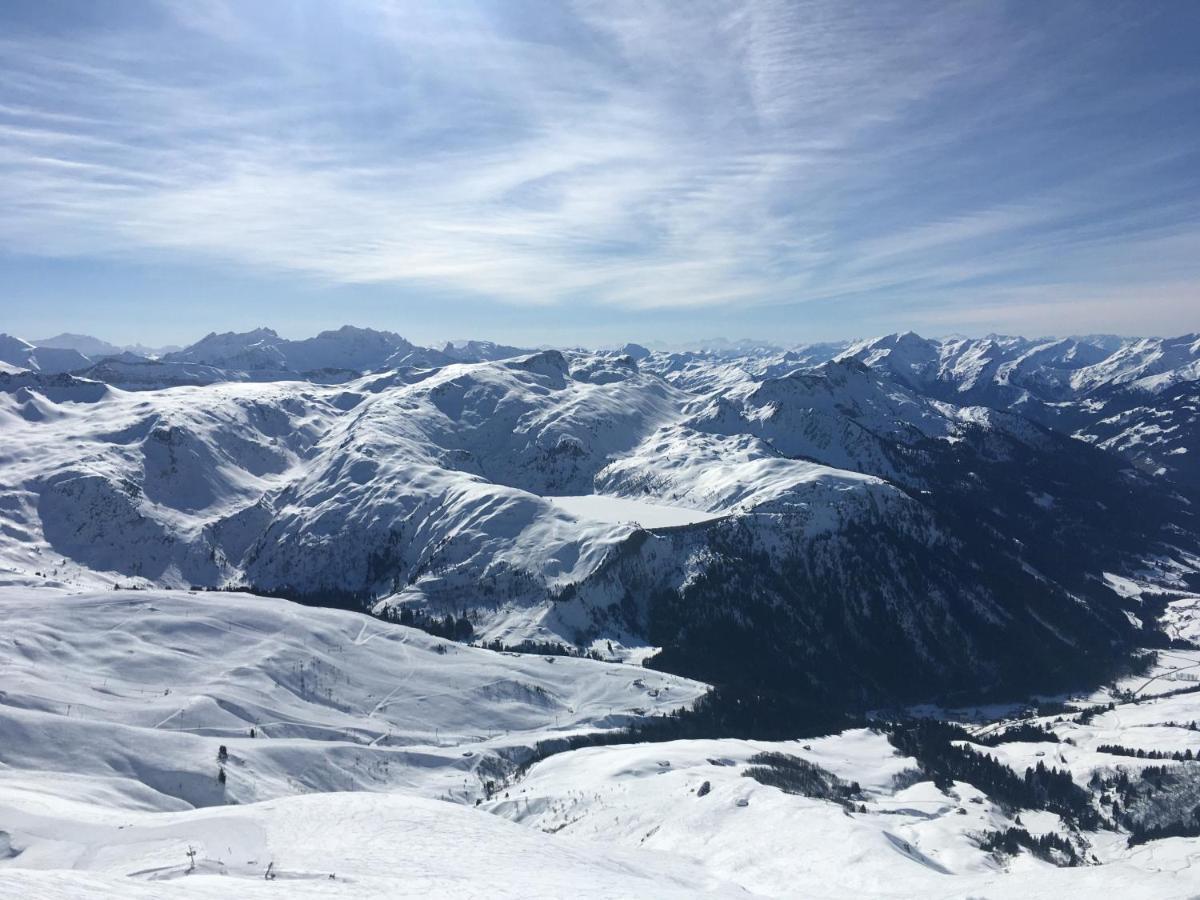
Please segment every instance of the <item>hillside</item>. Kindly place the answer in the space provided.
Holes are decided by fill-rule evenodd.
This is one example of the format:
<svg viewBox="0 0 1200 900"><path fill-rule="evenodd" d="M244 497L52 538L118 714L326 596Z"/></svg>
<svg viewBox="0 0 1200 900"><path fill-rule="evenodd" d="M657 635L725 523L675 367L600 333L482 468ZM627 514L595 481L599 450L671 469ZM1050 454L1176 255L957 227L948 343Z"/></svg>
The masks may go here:
<svg viewBox="0 0 1200 900"><path fill-rule="evenodd" d="M1170 837L1131 846L1128 829L1111 830L1114 794L1127 822L1171 822L1200 782L1189 778L1199 763L1138 757L1135 752L1200 754L1194 671L1200 650L1170 650L1143 674L1037 712L1001 707L938 711L966 724L957 743L992 758L991 768L946 781L929 762L898 749L886 723L795 741L712 739L598 746L562 752L567 734L597 732L696 701L705 686L622 664L469 648L347 611L323 610L250 595L145 590L75 594L42 587L0 589L0 735L0 890L11 896L255 896L284 889L297 896L419 896L446 891L479 897L698 896L1065 897L1117 889L1128 897L1183 898L1195 893L1190 868L1195 839ZM1043 763L1067 772L1098 824L1009 798L992 786L998 770L1013 777ZM1164 615L1174 635L1196 638L1200 598L1170 601ZM988 843L1011 829L1055 841L1050 854ZM1152 788L1162 765L1173 780L1165 791Z"/></svg>

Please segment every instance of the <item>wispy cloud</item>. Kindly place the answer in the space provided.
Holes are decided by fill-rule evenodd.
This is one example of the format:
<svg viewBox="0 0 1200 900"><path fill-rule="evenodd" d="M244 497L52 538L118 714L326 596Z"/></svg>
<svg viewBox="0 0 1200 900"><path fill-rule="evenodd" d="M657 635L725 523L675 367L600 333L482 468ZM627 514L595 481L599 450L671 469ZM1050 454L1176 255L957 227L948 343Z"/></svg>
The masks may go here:
<svg viewBox="0 0 1200 900"><path fill-rule="evenodd" d="M1184 262L1200 231L1196 156L1180 150L1177 133L1130 142L1108 126L1161 99L1194 96L1196 69L1156 85L1130 78L1106 101L1087 86L1129 23L1113 16L1071 50L1061 29L1081 21L1056 12L1039 32L976 4L696 3L589 2L533 8L517 3L213 3L162 4L135 21L28 26L0 42L0 241L11 252L52 256L202 259L342 284L393 283L473 294L515 304L591 304L635 309L775 305L870 295L919 308L953 293L968 300L980 282L1033 292L1110 277L1127 286L1192 283L1200 274ZM1158 264L1139 264L1119 249L1153 238L1168 240Z"/></svg>

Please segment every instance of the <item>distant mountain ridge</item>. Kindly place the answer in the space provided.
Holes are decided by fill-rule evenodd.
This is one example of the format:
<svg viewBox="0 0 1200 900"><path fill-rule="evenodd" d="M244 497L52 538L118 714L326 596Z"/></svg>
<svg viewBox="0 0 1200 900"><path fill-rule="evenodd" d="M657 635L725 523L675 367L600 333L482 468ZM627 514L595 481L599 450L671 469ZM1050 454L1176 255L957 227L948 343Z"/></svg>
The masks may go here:
<svg viewBox="0 0 1200 900"><path fill-rule="evenodd" d="M509 358L529 351L488 341L473 340L445 344L441 349L418 347L396 333L346 325L302 340L284 339L272 328L262 327L246 332L211 333L187 347L158 350L136 346L120 347L87 335L67 333L32 342L0 333L0 363L16 368L52 374L70 373L134 390L243 381L309 380L320 382L346 381L369 372L407 367L434 368L458 362L467 363Z"/></svg>
<svg viewBox="0 0 1200 900"><path fill-rule="evenodd" d="M616 352L678 387L701 392L747 386L838 360L855 359L899 384L933 400L1012 411L1063 433L1116 450L1148 474L1174 473L1190 483L1200 483L1192 386L1200 379L1200 335L1188 334L1170 338L1126 338L1104 335L1033 339L1007 335L931 339L905 332L857 341L829 342L783 348L763 341L714 340L695 351L671 352L630 344ZM70 373L125 389L139 390L233 382L302 380L317 383L343 383L370 372L429 369L514 358L530 350L484 341L449 342L439 348L417 346L394 332L345 326L304 339L290 341L266 326L246 332L211 333L193 344L152 358L82 334L65 333L35 343L0 334L0 367L51 374Z"/></svg>

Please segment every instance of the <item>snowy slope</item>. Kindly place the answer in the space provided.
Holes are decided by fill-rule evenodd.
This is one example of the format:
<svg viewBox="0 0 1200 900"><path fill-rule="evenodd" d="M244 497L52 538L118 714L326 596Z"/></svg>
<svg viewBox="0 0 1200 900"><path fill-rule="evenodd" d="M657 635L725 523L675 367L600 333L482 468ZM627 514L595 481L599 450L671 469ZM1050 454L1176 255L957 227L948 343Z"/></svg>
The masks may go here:
<svg viewBox="0 0 1200 900"><path fill-rule="evenodd" d="M1168 339L1152 338L1131 341L1106 358L1077 372L1072 379L1072 386L1078 390L1094 392L1104 388L1125 387L1152 394L1162 391L1182 381L1194 381L1200 378L1200 334L1188 334Z"/></svg>
<svg viewBox="0 0 1200 900"><path fill-rule="evenodd" d="M199 897L308 896L335 897L563 897L745 895L731 885L722 885L693 863L642 851L567 843L465 807L407 796L327 793L248 805L172 813L116 812L101 802L71 801L18 790L0 793L0 805L11 832L3 832L7 859L0 859L0 891L9 896L49 898L194 896Z"/></svg>
<svg viewBox="0 0 1200 900"><path fill-rule="evenodd" d="M705 687L638 668L579 659L497 653L444 643L423 633L347 612L316 609L249 595L150 591L71 594L50 589L9 588L0 590L0 889L3 896L160 896L165 887L202 896L247 896L273 887L262 876L269 862L291 893L358 896L450 891L458 896L560 896L569 886L573 893L692 895L719 885L696 864L634 851L565 844L470 808L488 780L502 780L537 741L582 730L609 729L651 711L687 706ZM189 846L197 850L196 873L187 876Z"/></svg>
<svg viewBox="0 0 1200 900"><path fill-rule="evenodd" d="M75 595L47 588L0 588L0 672L4 673L0 707L0 781L17 771L36 770L44 780L85 778L104 783L107 797L131 808L169 810L262 800L307 791L404 789L427 796L451 796L469 801L539 740L582 730L613 729L647 713L687 706L705 690L697 683L632 667L580 659L497 653L444 642L421 632L344 611L315 609L246 594L112 591ZM229 748L228 781L218 785L217 746Z"/></svg>
<svg viewBox="0 0 1200 900"><path fill-rule="evenodd" d="M1090 421L1075 432L1075 437L1127 458L1142 471L1172 483L1179 483L1194 489L1200 486L1200 381L1184 381L1158 393L1148 400L1143 394L1130 404L1125 396L1114 397L1106 403L1098 404Z"/></svg>
<svg viewBox="0 0 1200 900"><path fill-rule="evenodd" d="M839 897L1088 897L1101 890L1139 898L1182 898L1194 896L1195 839L1171 839L1129 849L1117 835L1101 831L1083 836L1103 864L1063 869L1024 854L1010 860L1001 860L977 846L982 833L1016 826L1040 833L1072 834L1057 817L1048 813L1006 810L964 781L942 790L920 777L914 760L899 756L882 735L863 729L822 738L780 743L732 740L680 741L585 749L551 757L484 807L500 816L556 835L590 842L601 840L695 860L717 876L765 896ZM766 751L802 758L864 789L854 811L846 811L840 803L790 794L744 776L753 755ZM1022 771L1027 759L1017 756L1012 761ZM984 749L1002 753L1017 744Z"/></svg>
<svg viewBox="0 0 1200 900"><path fill-rule="evenodd" d="M1063 433L1074 435L1131 461L1142 471L1170 482L1181 480L1191 489L1196 484L1195 463L1180 459L1196 441L1200 429L1188 398L1200 377L1200 339L1194 333L1173 338L1120 339L1102 336L1032 340L1015 337L928 339L909 333L861 341L846 349L838 359L857 359L889 378L930 398L1014 411Z"/></svg>
<svg viewBox="0 0 1200 900"><path fill-rule="evenodd" d="M36 797L7 798L1 804L17 856L0 864L0 895L56 900L98 897L362 897L561 898L744 896L746 892L715 880L694 863L648 852L561 841L477 811L442 802L395 795L321 794L243 806L164 814L123 811L115 815L105 806Z"/></svg>
<svg viewBox="0 0 1200 900"><path fill-rule="evenodd" d="M1052 813L1003 809L966 781L939 790L877 732L863 729L793 742L706 740L591 748L550 756L521 776L513 765L540 738L615 725L622 717L691 702L703 686L638 668L566 658L503 654L446 644L425 634L352 614L245 595L151 591L72 594L45 588L0 590L0 891L22 897L250 896L285 889L290 896L672 896L1087 897L1102 889L1137 898L1192 897L1195 839L1167 839L1128 849L1121 833L1073 833ZM1018 771L1051 753L1082 785L1093 771L1148 764L1096 752L1099 743L1200 748L1200 734L1172 724L1200 716L1196 695L1154 695L1147 679L1183 678L1200 659L1195 650L1165 656L1162 667L1131 687L1152 699L1120 704L1085 725L1037 719L1074 743L1001 745L984 749ZM744 776L753 756L765 750L803 759L862 789L852 811L832 801L788 794ZM1101 864L1063 870L1025 854L1000 859L978 848L982 833L1018 824L1036 834L1051 832L1083 842ZM1175 601L1170 617L1190 629L1198 601ZM484 800L487 779L500 786Z"/></svg>

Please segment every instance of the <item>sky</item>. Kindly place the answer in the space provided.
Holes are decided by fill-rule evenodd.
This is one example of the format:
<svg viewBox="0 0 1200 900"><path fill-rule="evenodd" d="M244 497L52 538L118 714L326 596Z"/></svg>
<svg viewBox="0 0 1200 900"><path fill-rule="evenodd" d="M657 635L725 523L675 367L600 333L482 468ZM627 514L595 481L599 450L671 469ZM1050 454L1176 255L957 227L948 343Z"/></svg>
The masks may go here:
<svg viewBox="0 0 1200 900"><path fill-rule="evenodd" d="M73 330L119 343L187 343L208 332L270 326L289 338L348 323L394 330L417 342L470 338L580 345L750 337L784 343L829 340L912 329L925 334L1176 334L1200 329L1200 10L1198 2L851 2L847 0L512 2L350 0L6 0L0 4L0 330L34 339Z"/></svg>

